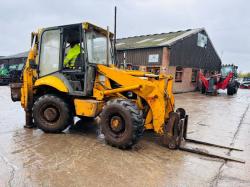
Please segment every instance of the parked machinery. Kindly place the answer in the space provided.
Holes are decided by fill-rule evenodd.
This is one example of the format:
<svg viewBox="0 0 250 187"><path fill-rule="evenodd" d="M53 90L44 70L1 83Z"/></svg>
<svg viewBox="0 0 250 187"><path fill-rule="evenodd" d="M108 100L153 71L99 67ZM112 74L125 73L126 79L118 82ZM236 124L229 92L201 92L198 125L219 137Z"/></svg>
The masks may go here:
<svg viewBox="0 0 250 187"><path fill-rule="evenodd" d="M11 84L12 99L20 102L26 113L26 127L31 128L35 126L47 133L56 133L61 132L74 123L73 117L77 116L81 118L94 118L100 115L100 125L106 141L108 144L121 149L126 149L132 147L139 139L143 134L144 130L151 129L161 137L163 145L171 149L180 149L205 155L229 160L240 161L226 155L223 156L196 149L191 149L186 146L189 141L197 143L204 144L204 142L194 141L187 138L187 134L188 116L183 108L174 109L175 105L174 95L172 91L173 77L170 75L158 75L151 73L133 70L117 69L117 64L113 57L112 39L113 34L108 31L89 23L85 22L78 24L61 26L43 29L38 32L32 34L32 46L23 73L22 84ZM71 69L64 66L64 61L67 51L68 45L73 42L80 44L79 62L75 64ZM223 147L234 150L238 150L230 147ZM219 146L205 143L207 145Z"/></svg>
<svg viewBox="0 0 250 187"><path fill-rule="evenodd" d="M8 66L4 64L1 64L0 69L0 85L7 85L9 82L9 75Z"/></svg>
<svg viewBox="0 0 250 187"><path fill-rule="evenodd" d="M250 89L250 77L244 77L240 85L240 88L243 89Z"/></svg>
<svg viewBox="0 0 250 187"><path fill-rule="evenodd" d="M199 74L199 78L201 82L201 92L202 94L206 94L217 95L217 91L220 89L225 90L223 89L227 89L227 93L228 95L232 95L236 94L240 84L239 83L236 79L237 77L237 72L238 66L232 65L222 65L220 74L212 74L210 77L206 78L200 71Z"/></svg>
<svg viewBox="0 0 250 187"><path fill-rule="evenodd" d="M21 76L24 64L11 64L13 65L2 64L0 68L0 85L8 85L10 83L17 83L21 81Z"/></svg>

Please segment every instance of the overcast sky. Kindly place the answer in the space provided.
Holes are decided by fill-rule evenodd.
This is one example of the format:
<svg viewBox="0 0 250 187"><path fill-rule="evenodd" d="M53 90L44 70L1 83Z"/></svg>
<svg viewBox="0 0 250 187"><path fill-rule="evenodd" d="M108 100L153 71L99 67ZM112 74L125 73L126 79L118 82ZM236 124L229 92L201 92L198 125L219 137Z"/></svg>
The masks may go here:
<svg viewBox="0 0 250 187"><path fill-rule="evenodd" d="M227 63L233 63L238 64L241 71L250 72L250 1L246 0L155 0L71 0L67 1L59 0L0 0L0 39L1 43L0 50L0 55L9 55L29 50L30 40L30 33L41 27L53 26L87 21L92 22L105 28L108 24L113 29L113 14L114 5L118 6L118 37L125 37L146 34L150 34L198 28L204 27L208 33L214 45L224 64Z"/></svg>

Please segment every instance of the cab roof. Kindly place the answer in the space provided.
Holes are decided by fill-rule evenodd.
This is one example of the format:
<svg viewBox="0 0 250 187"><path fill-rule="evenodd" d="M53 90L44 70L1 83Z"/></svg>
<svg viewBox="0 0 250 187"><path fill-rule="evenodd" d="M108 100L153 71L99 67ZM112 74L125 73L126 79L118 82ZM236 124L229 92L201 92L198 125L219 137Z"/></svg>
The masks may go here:
<svg viewBox="0 0 250 187"><path fill-rule="evenodd" d="M45 30L54 29L58 28L69 27L73 26L82 25L83 28L87 30L95 30L105 35L106 35L108 31L107 30L93 24L88 22L81 22L83 23L79 23L73 24L63 25L51 27L43 28L39 29L38 33ZM108 33L110 33L110 37L112 37L115 35L111 32Z"/></svg>

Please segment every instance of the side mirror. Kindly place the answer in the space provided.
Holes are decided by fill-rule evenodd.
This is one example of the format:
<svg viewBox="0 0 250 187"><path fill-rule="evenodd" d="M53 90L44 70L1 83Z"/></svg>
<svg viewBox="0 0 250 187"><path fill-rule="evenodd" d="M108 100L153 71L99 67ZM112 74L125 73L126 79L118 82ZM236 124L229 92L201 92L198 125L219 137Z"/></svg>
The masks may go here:
<svg viewBox="0 0 250 187"><path fill-rule="evenodd" d="M29 63L30 67L33 69L37 69L38 66L37 65L34 60L30 60Z"/></svg>

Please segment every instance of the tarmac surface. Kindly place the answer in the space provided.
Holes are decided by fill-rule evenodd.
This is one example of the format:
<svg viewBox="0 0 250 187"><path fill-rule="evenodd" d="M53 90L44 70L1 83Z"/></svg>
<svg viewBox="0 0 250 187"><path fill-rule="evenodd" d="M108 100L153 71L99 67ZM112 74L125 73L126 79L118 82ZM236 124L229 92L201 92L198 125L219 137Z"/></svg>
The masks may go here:
<svg viewBox="0 0 250 187"><path fill-rule="evenodd" d="M244 164L231 162L176 150L169 150L159 144L153 133L147 133L132 150L124 151L108 146L98 135L96 128L85 128L73 130L67 130L61 134L46 134L37 129L24 129L24 113L19 102L13 103L10 98L10 92L8 87L2 85L0 92L0 187L5 186L98 186L250 186L250 90L239 90L238 94L234 96L228 96L223 92L217 96L207 96L197 93L176 94L176 106L185 108L189 115L189 122L188 137L196 139L229 146L235 146L245 150L242 152L223 150L211 149L211 151L221 151L229 155L240 158L247 162ZM91 127L93 124L84 124Z"/></svg>

